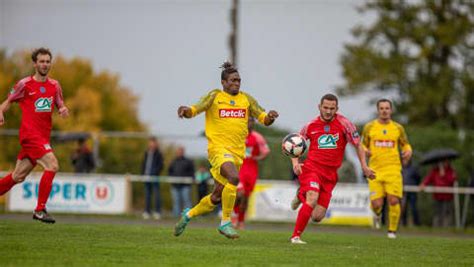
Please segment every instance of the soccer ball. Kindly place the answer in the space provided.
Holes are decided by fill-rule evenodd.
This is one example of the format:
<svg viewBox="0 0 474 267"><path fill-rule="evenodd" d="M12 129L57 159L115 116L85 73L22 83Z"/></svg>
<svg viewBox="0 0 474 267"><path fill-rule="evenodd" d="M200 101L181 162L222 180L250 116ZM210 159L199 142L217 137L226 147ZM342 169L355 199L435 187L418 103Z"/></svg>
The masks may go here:
<svg viewBox="0 0 474 267"><path fill-rule="evenodd" d="M284 154L290 157L296 158L301 156L305 151L307 147L305 140L300 134L296 133L292 133L283 138L282 145L282 150Z"/></svg>

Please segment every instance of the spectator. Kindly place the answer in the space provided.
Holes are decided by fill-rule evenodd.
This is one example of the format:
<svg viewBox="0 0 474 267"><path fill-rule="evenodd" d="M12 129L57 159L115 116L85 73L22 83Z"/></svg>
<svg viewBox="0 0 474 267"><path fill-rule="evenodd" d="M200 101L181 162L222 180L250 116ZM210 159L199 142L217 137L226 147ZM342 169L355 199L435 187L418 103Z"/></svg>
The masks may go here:
<svg viewBox="0 0 474 267"><path fill-rule="evenodd" d="M86 140L82 138L78 140L77 147L71 156L71 161L74 167L74 172L77 173L89 173L94 170L95 166L95 162L94 157L91 151L88 147L86 141Z"/></svg>
<svg viewBox="0 0 474 267"><path fill-rule="evenodd" d="M191 208L191 185L188 183L173 183L171 186L171 191L173 202L173 214L176 218L180 216L180 211L186 208ZM185 152L184 147L179 146L176 151L176 156L170 165L169 170L169 176L188 177L194 177L195 170L193 161L185 157Z"/></svg>
<svg viewBox="0 0 474 267"><path fill-rule="evenodd" d="M423 190L426 185L432 185L436 187L453 187L454 183L456 179L456 173L450 164L449 159L439 163L435 166L432 169L421 184L420 189ZM437 227L441 226L444 227L452 225L453 213L453 193L434 193L433 196L435 203L435 208L434 206L435 213L433 219L433 227Z"/></svg>
<svg viewBox="0 0 474 267"><path fill-rule="evenodd" d="M148 143L148 148L144 153L144 157L142 163L141 175L151 176L149 177L155 181L148 181L144 183L145 187L145 209L143 213L143 219L149 219L152 215L154 219L159 220L161 217L161 209L160 186L159 181L157 176L159 176L163 168L163 157L159 149L159 144L156 137L150 137ZM151 206L152 192L155 197L155 211L151 215Z"/></svg>
<svg viewBox="0 0 474 267"><path fill-rule="evenodd" d="M195 178L196 182L198 185L198 202L205 196L208 194L208 181L211 177L211 175L208 169L204 163L200 165L199 165L198 169L195 174Z"/></svg>
<svg viewBox="0 0 474 267"><path fill-rule="evenodd" d="M413 225L420 226L420 221L417 206L417 192L404 192L402 200L402 224L407 227L408 219L408 205L410 208L412 213ZM402 170L403 182L404 185L419 186L421 179L421 177L416 166L413 165L411 160L406 164L404 165Z"/></svg>

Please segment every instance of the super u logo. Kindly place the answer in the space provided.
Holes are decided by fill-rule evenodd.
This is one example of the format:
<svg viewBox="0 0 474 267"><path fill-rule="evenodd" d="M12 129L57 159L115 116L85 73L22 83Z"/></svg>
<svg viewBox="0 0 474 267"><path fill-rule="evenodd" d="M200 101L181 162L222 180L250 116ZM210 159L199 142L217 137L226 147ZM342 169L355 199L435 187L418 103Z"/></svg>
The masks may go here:
<svg viewBox="0 0 474 267"><path fill-rule="evenodd" d="M94 203L103 206L101 205L106 205L110 203L112 201L114 193L114 189L112 185L109 181L105 180L101 180L103 181L98 181L93 183L92 186L91 194L91 198Z"/></svg>

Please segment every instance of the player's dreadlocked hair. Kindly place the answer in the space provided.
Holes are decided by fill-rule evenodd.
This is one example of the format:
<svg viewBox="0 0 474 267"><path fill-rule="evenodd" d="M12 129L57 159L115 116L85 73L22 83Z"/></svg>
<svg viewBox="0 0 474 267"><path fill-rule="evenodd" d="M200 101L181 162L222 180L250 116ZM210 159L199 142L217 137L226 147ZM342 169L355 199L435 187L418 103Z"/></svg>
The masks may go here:
<svg viewBox="0 0 474 267"><path fill-rule="evenodd" d="M36 49L32 52L32 53L31 57L33 62L37 63L37 58L39 54L45 55L49 55L52 60L52 54L48 48L41 47Z"/></svg>
<svg viewBox="0 0 474 267"><path fill-rule="evenodd" d="M231 63L227 61L226 61L219 67L223 69L221 73L221 80L227 80L228 76L233 73L238 72L237 68Z"/></svg>

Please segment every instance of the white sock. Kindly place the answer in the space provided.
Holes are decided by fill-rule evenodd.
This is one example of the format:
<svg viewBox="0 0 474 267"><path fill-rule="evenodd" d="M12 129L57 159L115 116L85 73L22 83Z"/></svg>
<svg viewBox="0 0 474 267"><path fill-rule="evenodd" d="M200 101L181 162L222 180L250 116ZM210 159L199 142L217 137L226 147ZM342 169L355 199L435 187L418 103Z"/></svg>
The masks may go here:
<svg viewBox="0 0 474 267"><path fill-rule="evenodd" d="M232 221L228 220L221 220L221 222L220 226L224 225Z"/></svg>

